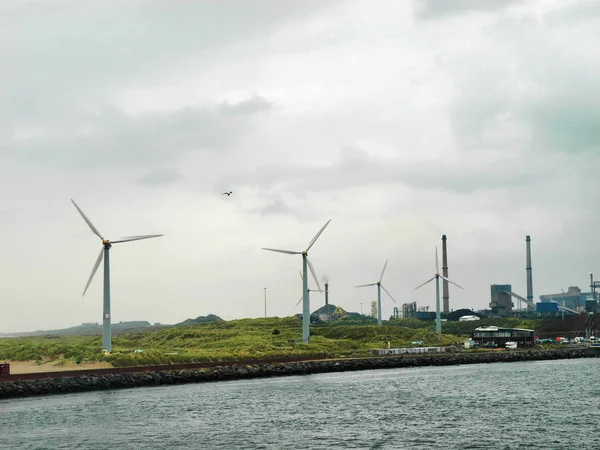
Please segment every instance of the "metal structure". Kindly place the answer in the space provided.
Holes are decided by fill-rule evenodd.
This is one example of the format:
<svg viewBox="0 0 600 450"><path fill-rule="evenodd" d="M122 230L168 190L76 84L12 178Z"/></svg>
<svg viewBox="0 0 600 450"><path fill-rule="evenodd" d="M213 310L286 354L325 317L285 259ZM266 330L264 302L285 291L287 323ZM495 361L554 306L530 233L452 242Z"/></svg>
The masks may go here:
<svg viewBox="0 0 600 450"><path fill-rule="evenodd" d="M527 283L527 311L531 312L535 311L534 299L533 294L532 273L531 260L531 239L528 234L526 237L526 261Z"/></svg>
<svg viewBox="0 0 600 450"><path fill-rule="evenodd" d="M402 317L405 318L414 318L416 315L417 311L417 307L416 302L412 302L410 303L406 303L402 304Z"/></svg>
<svg viewBox="0 0 600 450"><path fill-rule="evenodd" d="M596 316L598 312L598 304L596 300L596 288L600 287L600 283L595 281L592 273L590 273L590 284L592 296L589 307L586 303L586 339L589 340L592 335Z"/></svg>
<svg viewBox="0 0 600 450"><path fill-rule="evenodd" d="M447 239L446 235L442 235L442 275L447 279L448 277L447 247L446 243ZM449 301L449 285L448 280L443 280L443 292L442 296L443 302L443 312L447 314L450 312Z"/></svg>
<svg viewBox="0 0 600 450"><path fill-rule="evenodd" d="M73 204L93 233L102 240L102 248L94 265L90 276L83 292L82 297L84 296L98 268L104 259L103 307L103 321L102 338L103 352L108 354L112 353L111 338L110 279L110 266L109 251L113 244L122 243L139 240L164 236L161 234L132 236L124 237L113 241L104 238L98 230L75 202L71 199Z"/></svg>
<svg viewBox="0 0 600 450"><path fill-rule="evenodd" d="M381 282L387 266L388 260L386 260L382 270L380 278L378 282L363 285L355 286L355 288L374 286L377 286L377 317L378 325L381 326L382 324L381 295L381 289L383 289L388 296L396 303L395 299L392 296L383 286Z"/></svg>
<svg viewBox="0 0 600 450"><path fill-rule="evenodd" d="M507 290L503 291L509 295L523 302L527 305L527 310L533 309L535 311L536 305L535 307L535 303L529 301L529 299L524 298L521 296L511 291ZM575 314L580 314L580 312L573 309L562 306L559 303L558 308L559 310L564 312L565 311Z"/></svg>
<svg viewBox="0 0 600 450"><path fill-rule="evenodd" d="M430 279L418 286L414 289L415 291L424 286L435 279L436 283L436 332L441 334L441 322L440 299L440 292L439 279L441 278L458 287L461 289L465 289L463 287L443 276L439 274L439 266L437 246L436 245L435 252L435 267L436 271L434 276Z"/></svg>
<svg viewBox="0 0 600 450"><path fill-rule="evenodd" d="M312 247L328 225L331 220L330 218L327 222L319 231L309 243L305 251L293 251L269 248L261 248L264 250L287 254L294 255L302 255L302 269L303 291L302 297L303 303L303 311L302 315L303 325L303 342L308 343L309 339L310 309L307 273L308 267L320 291L320 286L313 266L307 258L308 252Z"/></svg>
<svg viewBox="0 0 600 450"><path fill-rule="evenodd" d="M307 290L310 300L310 292L315 292L324 293L325 291L318 289L320 290L313 290L309 289ZM299 300L296 304L295 307L297 307L303 299L303 296L301 296ZM299 270L299 274L303 282L303 275Z"/></svg>
<svg viewBox="0 0 600 450"><path fill-rule="evenodd" d="M265 286L264 291L264 313L266 319L267 317L267 289Z"/></svg>
<svg viewBox="0 0 600 450"><path fill-rule="evenodd" d="M376 318L377 316L377 301L372 301L371 304L371 317Z"/></svg>
<svg viewBox="0 0 600 450"><path fill-rule="evenodd" d="M325 292L325 313L328 318L329 318L330 313L329 302L329 298L328 293L329 295L329 289L328 291L329 284L327 280L324 284Z"/></svg>

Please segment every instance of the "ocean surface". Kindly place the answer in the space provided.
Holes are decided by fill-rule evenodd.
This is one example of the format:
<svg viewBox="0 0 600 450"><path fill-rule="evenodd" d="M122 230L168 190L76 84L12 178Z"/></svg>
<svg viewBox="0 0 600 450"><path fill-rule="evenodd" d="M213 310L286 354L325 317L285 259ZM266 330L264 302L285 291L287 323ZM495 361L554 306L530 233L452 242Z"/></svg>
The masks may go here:
<svg viewBox="0 0 600 450"><path fill-rule="evenodd" d="M106 391L0 401L0 449L230 449L316 449L339 448L394 449L600 449L600 359L568 360L483 364L459 366L392 369L199 384Z"/></svg>

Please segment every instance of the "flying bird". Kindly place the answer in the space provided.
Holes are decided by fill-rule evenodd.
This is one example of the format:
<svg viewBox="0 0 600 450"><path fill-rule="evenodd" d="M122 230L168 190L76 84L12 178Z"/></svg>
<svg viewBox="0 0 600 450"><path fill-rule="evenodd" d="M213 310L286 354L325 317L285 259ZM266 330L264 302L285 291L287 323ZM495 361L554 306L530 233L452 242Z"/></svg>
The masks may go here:
<svg viewBox="0 0 600 450"><path fill-rule="evenodd" d="M228 191L230 192L225 192L221 195L225 195L230 196L232 193L232 191Z"/></svg>

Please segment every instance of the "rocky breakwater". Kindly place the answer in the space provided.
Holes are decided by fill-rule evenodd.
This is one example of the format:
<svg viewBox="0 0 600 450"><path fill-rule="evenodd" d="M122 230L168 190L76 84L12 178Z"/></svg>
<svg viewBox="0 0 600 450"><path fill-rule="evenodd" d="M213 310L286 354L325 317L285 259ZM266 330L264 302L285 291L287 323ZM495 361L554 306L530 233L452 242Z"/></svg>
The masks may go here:
<svg viewBox="0 0 600 450"><path fill-rule="evenodd" d="M558 349L556 350L534 350L514 352L502 351L487 353L459 353L428 355L351 359L327 360L270 364L238 365L232 364L203 369L164 371L154 371L101 374L88 374L79 376L61 377L5 382L0 382L0 399L40 395L82 392L84 391L205 382L280 376L284 376L377 369L488 363L560 359L590 357L583 349Z"/></svg>

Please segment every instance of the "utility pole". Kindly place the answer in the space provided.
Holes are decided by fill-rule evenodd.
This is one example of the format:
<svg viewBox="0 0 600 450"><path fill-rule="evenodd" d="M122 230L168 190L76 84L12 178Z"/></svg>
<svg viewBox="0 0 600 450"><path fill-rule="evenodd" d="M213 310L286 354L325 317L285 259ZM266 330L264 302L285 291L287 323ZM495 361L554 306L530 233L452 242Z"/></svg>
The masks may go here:
<svg viewBox="0 0 600 450"><path fill-rule="evenodd" d="M362 302L360 303L361 309L361 320L363 316L363 311L362 307L363 303Z"/></svg>
<svg viewBox="0 0 600 450"><path fill-rule="evenodd" d="M267 317L267 289L265 286L264 291L264 313L266 319Z"/></svg>

